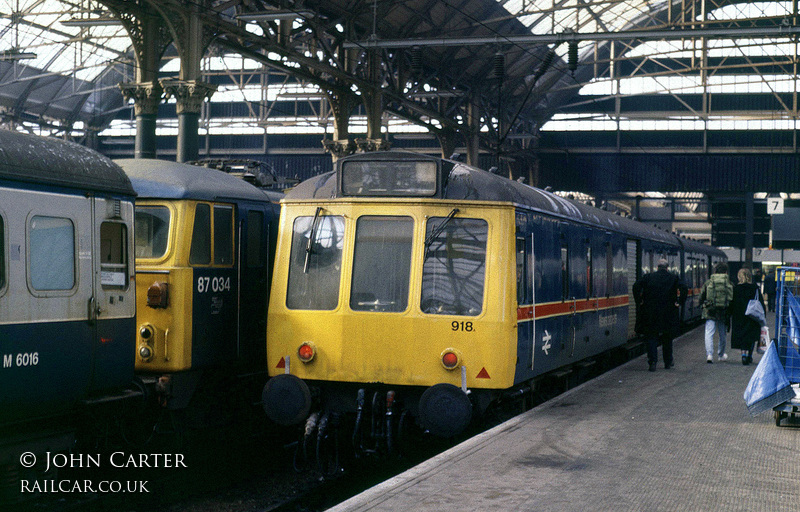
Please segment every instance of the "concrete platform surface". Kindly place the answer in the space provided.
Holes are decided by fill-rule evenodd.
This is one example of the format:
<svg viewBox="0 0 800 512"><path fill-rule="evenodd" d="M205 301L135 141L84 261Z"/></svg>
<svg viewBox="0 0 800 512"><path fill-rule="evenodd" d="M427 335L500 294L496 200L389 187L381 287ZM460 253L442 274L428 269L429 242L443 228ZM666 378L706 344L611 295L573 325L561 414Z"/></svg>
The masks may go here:
<svg viewBox="0 0 800 512"><path fill-rule="evenodd" d="M334 511L475 512L514 511L800 511L800 428L792 425L776 427L771 411L755 417L749 416L742 395L756 364L743 367L739 351L728 350L729 361L706 364L702 325L675 340L675 368L665 371L660 361L657 372L648 372L646 356L642 356L455 447L329 510Z"/></svg>

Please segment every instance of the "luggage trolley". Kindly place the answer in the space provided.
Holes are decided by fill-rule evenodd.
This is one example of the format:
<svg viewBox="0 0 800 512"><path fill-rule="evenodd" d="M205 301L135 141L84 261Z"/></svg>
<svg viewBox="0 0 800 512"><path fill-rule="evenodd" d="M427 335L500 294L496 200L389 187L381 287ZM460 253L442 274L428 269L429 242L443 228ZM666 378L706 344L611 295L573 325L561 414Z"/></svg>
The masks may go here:
<svg viewBox="0 0 800 512"><path fill-rule="evenodd" d="M776 426L780 426L781 419L800 414L800 349L800 306L800 267L780 267L778 270L777 283L775 340L780 360L784 368L786 375L795 392L795 397L773 408Z"/></svg>

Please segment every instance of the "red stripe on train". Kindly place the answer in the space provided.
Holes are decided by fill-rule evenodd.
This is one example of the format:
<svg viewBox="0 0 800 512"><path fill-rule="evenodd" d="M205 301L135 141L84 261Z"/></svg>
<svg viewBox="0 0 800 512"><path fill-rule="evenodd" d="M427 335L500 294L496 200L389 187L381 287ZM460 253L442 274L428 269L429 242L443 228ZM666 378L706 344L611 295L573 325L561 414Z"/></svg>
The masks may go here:
<svg viewBox="0 0 800 512"><path fill-rule="evenodd" d="M561 302L538 304L535 307L535 318L540 318L584 312L593 311L628 305L630 297L626 296L621 296L605 298L580 299ZM519 307L517 312L518 316L518 321L534 319L534 306L529 305Z"/></svg>

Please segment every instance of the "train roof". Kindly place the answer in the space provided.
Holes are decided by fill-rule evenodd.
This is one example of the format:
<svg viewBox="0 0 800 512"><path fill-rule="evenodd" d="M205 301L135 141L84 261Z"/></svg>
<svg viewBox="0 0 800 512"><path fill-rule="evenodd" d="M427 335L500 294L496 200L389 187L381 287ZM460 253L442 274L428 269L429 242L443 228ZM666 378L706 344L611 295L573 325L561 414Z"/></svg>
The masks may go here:
<svg viewBox="0 0 800 512"><path fill-rule="evenodd" d="M277 202L283 197L283 193L262 190L239 178L218 170L199 166L156 159L121 159L116 161L129 177L139 198L180 199L187 199L213 201L222 200L244 200Z"/></svg>
<svg viewBox="0 0 800 512"><path fill-rule="evenodd" d="M679 240L684 249L688 251L697 252L714 255L722 258L726 257L725 253L719 249L696 240L681 237Z"/></svg>
<svg viewBox="0 0 800 512"><path fill-rule="evenodd" d="M414 153L395 151L385 151L372 153L361 153L337 160L337 170L306 180L287 193L286 199L327 199L348 197L341 193L336 179L343 163L354 161L425 160L440 162L441 186L435 197L445 200L471 200L493 202L509 202L558 217L591 225L603 229L620 232L640 238L655 240L678 247L680 239L672 233L654 228L639 222L583 204L467 165L463 163Z"/></svg>
<svg viewBox="0 0 800 512"><path fill-rule="evenodd" d="M135 193L130 181L121 168L106 157L93 150L75 143L52 138L32 135L9 130L0 130L0 178L33 184L62 186L74 189L133 196Z"/></svg>

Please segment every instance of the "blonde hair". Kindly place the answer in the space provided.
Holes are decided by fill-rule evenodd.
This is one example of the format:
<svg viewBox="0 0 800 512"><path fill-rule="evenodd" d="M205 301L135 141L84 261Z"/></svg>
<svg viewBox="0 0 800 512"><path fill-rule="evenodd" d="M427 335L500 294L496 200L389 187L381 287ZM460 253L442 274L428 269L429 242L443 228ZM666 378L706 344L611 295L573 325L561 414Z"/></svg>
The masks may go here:
<svg viewBox="0 0 800 512"><path fill-rule="evenodd" d="M752 283L752 272L747 268L741 268L738 272L737 276L739 284Z"/></svg>

